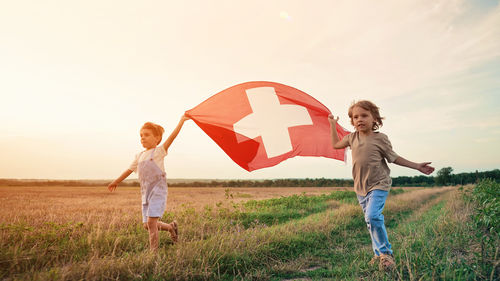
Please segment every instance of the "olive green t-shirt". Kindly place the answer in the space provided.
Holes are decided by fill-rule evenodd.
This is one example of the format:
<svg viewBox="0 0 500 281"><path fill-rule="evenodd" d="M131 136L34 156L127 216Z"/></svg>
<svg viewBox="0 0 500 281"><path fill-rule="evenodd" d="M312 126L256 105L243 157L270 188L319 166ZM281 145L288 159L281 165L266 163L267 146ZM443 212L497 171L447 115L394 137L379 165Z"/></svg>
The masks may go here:
<svg viewBox="0 0 500 281"><path fill-rule="evenodd" d="M354 182L354 191L359 195L365 196L369 191L377 189L389 191L392 183L390 175L390 170L386 162L386 160L390 163L394 162L399 156L393 150L387 135L376 131L369 136L362 136L357 131L344 137L341 142L349 145L352 151L352 171Z"/></svg>

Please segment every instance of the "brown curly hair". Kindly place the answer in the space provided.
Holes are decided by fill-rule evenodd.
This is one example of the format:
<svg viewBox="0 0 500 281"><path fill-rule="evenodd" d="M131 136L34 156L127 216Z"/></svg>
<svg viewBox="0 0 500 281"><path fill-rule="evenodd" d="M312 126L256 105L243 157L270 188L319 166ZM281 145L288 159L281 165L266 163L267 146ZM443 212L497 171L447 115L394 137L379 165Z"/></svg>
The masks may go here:
<svg viewBox="0 0 500 281"><path fill-rule="evenodd" d="M143 129L147 129L151 130L154 136L159 136L160 138L157 144L157 145L161 142L162 136L164 132L164 128L161 126L157 124L151 122L147 122L141 127L141 131Z"/></svg>
<svg viewBox="0 0 500 281"><path fill-rule="evenodd" d="M354 107L360 107L370 112L375 120L374 125L373 123L372 130L374 131L380 128L383 124L382 120L385 117L381 117L379 111L379 107L376 106L373 102L366 100L362 100L357 102L353 102L348 111L348 115L351 119L351 123L354 127L353 118L353 111Z"/></svg>

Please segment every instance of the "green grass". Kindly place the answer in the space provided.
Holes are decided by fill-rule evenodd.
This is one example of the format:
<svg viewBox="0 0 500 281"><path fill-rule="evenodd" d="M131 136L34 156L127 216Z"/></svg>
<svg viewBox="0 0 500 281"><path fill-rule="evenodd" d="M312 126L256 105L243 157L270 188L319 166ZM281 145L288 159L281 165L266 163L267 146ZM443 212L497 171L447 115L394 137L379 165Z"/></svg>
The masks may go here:
<svg viewBox="0 0 500 281"><path fill-rule="evenodd" d="M478 256L477 245L478 241L472 239L479 230L470 224L472 220L471 206L459 199L463 196L456 190L453 194L446 194L431 200L419 209L406 212L402 216L399 211L398 218L387 230L393 245L398 270L390 273L380 272L377 268L368 266L367 263L371 257L370 239L362 239L368 234L360 226L351 228L347 224L344 232L333 231L330 236L338 238L326 241L331 241L331 245L324 245L320 248L310 249L308 254L322 259L321 268L305 272L273 271L271 280L281 280L285 278L310 278L314 280L361 280L498 280L498 258L495 266L493 258L488 265L481 265L481 260ZM496 240L497 249L490 249L490 255L498 253L498 240ZM346 247L333 247L340 240ZM393 212L388 210L385 217L392 216Z"/></svg>
<svg viewBox="0 0 500 281"><path fill-rule="evenodd" d="M336 191L329 194L324 194L317 196L306 196L305 193L301 195L295 195L287 197L276 198L265 200L250 200L242 204L243 212L226 212L227 217L231 218L237 221L247 228L257 223L262 223L266 225L270 225L279 224L294 219L306 217L312 214L323 212L328 208L336 206L340 203L351 204L357 204L357 198L355 193L351 191ZM406 190L395 188L397 189L391 189L390 194L395 195L404 193Z"/></svg>
<svg viewBox="0 0 500 281"><path fill-rule="evenodd" d="M287 197L276 198L265 200L251 200L244 203L242 205L244 211L230 213L228 217L235 219L246 228L258 223L262 223L266 225L270 225L279 224L293 219L297 219L309 216L309 215L325 211L328 207L333 205L334 200L345 203L354 203L356 196L354 192L346 191L337 191L327 195L325 194L317 196L295 195Z"/></svg>

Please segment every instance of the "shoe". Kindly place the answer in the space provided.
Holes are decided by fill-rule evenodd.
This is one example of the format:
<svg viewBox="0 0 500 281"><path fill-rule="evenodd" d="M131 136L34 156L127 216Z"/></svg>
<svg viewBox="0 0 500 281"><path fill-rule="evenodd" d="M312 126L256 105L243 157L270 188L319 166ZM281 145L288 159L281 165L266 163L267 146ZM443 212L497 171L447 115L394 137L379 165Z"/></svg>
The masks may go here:
<svg viewBox="0 0 500 281"><path fill-rule="evenodd" d="M178 225L176 221L175 220L171 223L173 230L174 233L171 232L171 235L173 242L178 242Z"/></svg>
<svg viewBox="0 0 500 281"><path fill-rule="evenodd" d="M379 269L381 270L390 271L394 269L396 265L395 262L394 258L392 254L381 254L380 257Z"/></svg>
<svg viewBox="0 0 500 281"><path fill-rule="evenodd" d="M375 265L375 264L379 263L380 257L375 255L376 256L373 256L371 260L367 263L371 266Z"/></svg>

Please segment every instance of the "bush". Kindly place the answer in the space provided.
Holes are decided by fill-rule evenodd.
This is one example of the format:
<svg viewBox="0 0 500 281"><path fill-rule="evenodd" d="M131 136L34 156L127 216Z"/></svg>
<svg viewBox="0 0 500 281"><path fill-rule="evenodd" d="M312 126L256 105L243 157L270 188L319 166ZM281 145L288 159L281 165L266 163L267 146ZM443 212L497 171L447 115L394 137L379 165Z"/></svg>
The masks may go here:
<svg viewBox="0 0 500 281"><path fill-rule="evenodd" d="M475 214L474 219L478 226L484 230L493 233L500 233L500 184L490 179L486 179L479 182L473 190L471 199L475 204Z"/></svg>
<svg viewBox="0 0 500 281"><path fill-rule="evenodd" d="M480 181L470 192L466 193L466 199L471 202L474 207L474 213L472 217L472 225L475 230L474 237L480 245L481 252L477 254L479 269L484 278L492 280L500 275L498 268L498 253L500 242L500 183L490 179L486 179Z"/></svg>

